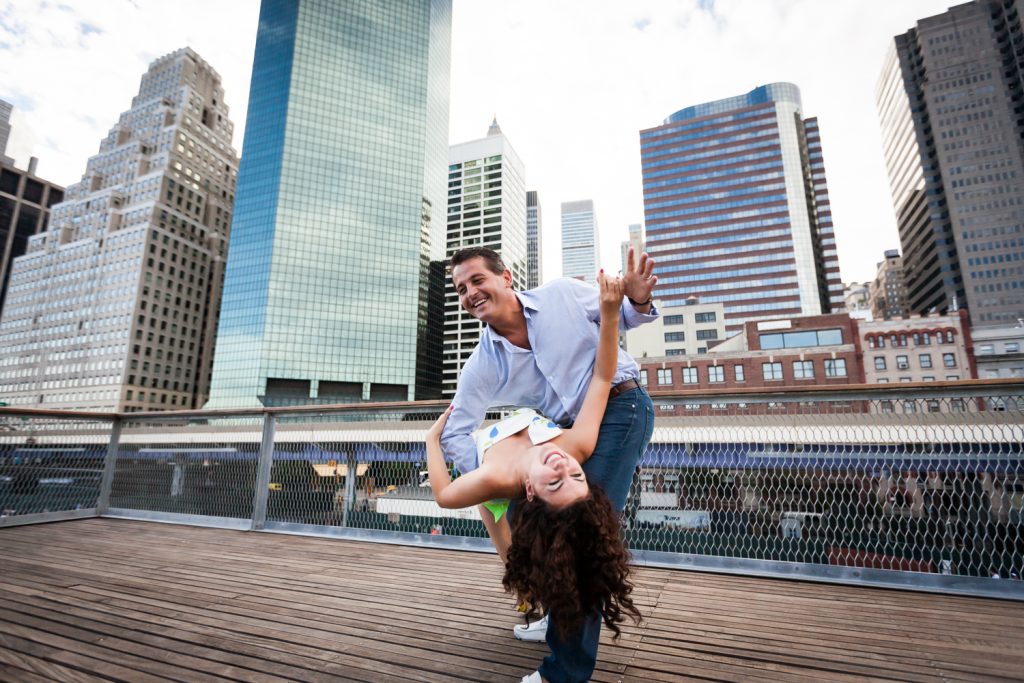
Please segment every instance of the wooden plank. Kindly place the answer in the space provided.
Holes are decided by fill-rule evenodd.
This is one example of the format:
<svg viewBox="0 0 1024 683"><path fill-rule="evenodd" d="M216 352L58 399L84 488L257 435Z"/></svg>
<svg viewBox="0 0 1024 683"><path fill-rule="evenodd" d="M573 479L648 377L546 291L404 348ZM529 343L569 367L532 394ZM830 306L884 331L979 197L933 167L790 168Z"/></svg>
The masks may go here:
<svg viewBox="0 0 1024 683"><path fill-rule="evenodd" d="M493 555L278 534L254 533L115 519L86 519L0 530L6 556L0 558L0 618L14 648L3 647L0 676L11 670L35 677L70 679L67 672L112 678L108 666L122 666L116 676L220 680L477 681L515 680L537 667L547 646L514 641L509 630L519 617L500 585L501 567ZM860 587L642 568L635 571L635 599L645 615L641 625L626 624L617 642L604 631L594 683L626 681L730 680L810 682L887 680L928 681L1004 680L1024 667L1024 652L1015 647L1024 631L1018 603Z"/></svg>

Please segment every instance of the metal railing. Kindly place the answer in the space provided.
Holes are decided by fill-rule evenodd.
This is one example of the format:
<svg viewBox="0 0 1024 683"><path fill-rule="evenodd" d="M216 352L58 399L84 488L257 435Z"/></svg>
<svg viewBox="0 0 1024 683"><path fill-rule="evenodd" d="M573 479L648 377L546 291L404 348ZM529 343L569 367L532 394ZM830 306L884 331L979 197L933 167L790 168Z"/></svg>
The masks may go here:
<svg viewBox="0 0 1024 683"><path fill-rule="evenodd" d="M1024 383L1012 380L885 386L825 387L800 391L652 392L656 414L654 437L636 472L622 525L637 563L1023 598L1024 544ZM426 480L424 433L444 404L419 402L235 411L128 414L89 414L0 408L0 526L100 515L482 550L491 548L475 510L443 510L435 504Z"/></svg>

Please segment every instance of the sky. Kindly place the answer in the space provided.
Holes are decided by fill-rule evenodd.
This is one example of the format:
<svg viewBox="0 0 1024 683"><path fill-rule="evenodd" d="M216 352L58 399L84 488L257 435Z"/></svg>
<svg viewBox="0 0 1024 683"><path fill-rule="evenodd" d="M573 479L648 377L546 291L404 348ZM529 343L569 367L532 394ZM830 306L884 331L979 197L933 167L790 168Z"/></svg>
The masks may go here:
<svg viewBox="0 0 1024 683"><path fill-rule="evenodd" d="M527 188L538 191L542 208L543 279L560 276L560 203L593 198L600 230L602 267L616 272L629 224L644 222L638 131L660 125L668 115L687 106L738 95L765 83L787 81L801 88L804 117L818 117L843 282L872 280L884 250L900 248L883 159L875 100L876 83L894 36L957 3L941 0L454 0L451 63L450 142L457 143L483 137L494 116L525 165ZM235 127L234 148L241 150L259 6L258 0L0 0L0 97L16 105L7 153L24 169L30 156L39 157L38 175L65 186L78 180L106 133L137 92L140 78L152 59L189 45L220 73Z"/></svg>

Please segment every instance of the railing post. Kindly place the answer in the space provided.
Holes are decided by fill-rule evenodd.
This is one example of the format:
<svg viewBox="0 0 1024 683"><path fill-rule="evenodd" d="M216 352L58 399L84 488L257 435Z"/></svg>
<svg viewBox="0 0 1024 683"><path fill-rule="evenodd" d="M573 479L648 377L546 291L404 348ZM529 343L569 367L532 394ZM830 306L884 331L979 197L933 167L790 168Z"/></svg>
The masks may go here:
<svg viewBox="0 0 1024 683"><path fill-rule="evenodd" d="M356 487L358 464L355 453L347 453L346 464L347 469L345 485L345 497L343 511L342 527L350 527L349 520L350 514L354 506L356 494Z"/></svg>
<svg viewBox="0 0 1024 683"><path fill-rule="evenodd" d="M276 422L274 415L267 412L264 418L254 495L251 530L263 530L266 519L270 480L273 457Z"/></svg>
<svg viewBox="0 0 1024 683"><path fill-rule="evenodd" d="M99 496L97 502L97 516L103 516L108 512L113 478L115 471L122 425L121 417L113 417L111 424L110 440L104 462L104 467L101 480Z"/></svg>

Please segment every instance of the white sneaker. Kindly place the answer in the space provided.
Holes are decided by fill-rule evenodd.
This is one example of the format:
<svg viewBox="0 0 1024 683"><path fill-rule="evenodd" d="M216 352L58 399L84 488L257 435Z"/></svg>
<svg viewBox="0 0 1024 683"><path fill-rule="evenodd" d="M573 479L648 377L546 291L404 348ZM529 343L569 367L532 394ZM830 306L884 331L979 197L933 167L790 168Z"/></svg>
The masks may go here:
<svg viewBox="0 0 1024 683"><path fill-rule="evenodd" d="M529 624L516 625L514 628L514 635L516 639L528 642L544 642L546 639L546 633L548 625L548 617L546 615L541 619ZM540 681L539 674L536 680Z"/></svg>
<svg viewBox="0 0 1024 683"><path fill-rule="evenodd" d="M521 679L521 683L543 683L543 680L539 672L536 671L526 676Z"/></svg>

